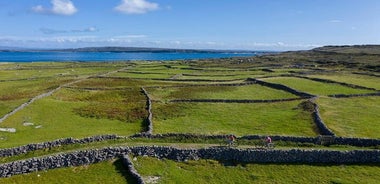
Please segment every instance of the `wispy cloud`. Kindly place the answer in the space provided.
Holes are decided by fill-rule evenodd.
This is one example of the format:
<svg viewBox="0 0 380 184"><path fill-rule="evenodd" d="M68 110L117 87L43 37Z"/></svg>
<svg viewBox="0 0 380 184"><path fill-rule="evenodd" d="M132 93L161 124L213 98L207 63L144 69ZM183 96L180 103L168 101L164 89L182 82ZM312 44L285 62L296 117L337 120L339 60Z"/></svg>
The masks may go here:
<svg viewBox="0 0 380 184"><path fill-rule="evenodd" d="M121 12L121 13L132 14L143 14L148 12L149 11L153 11L158 9L159 7L160 6L156 3L149 2L145 0L122 0L121 4L115 7L115 10Z"/></svg>
<svg viewBox="0 0 380 184"><path fill-rule="evenodd" d="M75 14L78 10L77 9L71 0L51 0L52 7L50 8L46 8L41 5L39 5L32 7L32 11L37 13L44 14L48 14L65 15L67 16Z"/></svg>
<svg viewBox="0 0 380 184"><path fill-rule="evenodd" d="M335 20L330 20L327 22L332 23L340 23L344 21L340 20L334 19Z"/></svg>
<svg viewBox="0 0 380 184"><path fill-rule="evenodd" d="M90 27L83 29L79 29L71 30L71 32L76 33L85 33L94 32L98 32L99 30L95 27Z"/></svg>
<svg viewBox="0 0 380 184"><path fill-rule="evenodd" d="M100 31L95 27L89 27L87 28L81 29L65 30L59 30L47 28L41 28L39 29L42 33L47 34L53 34L70 33L88 33Z"/></svg>

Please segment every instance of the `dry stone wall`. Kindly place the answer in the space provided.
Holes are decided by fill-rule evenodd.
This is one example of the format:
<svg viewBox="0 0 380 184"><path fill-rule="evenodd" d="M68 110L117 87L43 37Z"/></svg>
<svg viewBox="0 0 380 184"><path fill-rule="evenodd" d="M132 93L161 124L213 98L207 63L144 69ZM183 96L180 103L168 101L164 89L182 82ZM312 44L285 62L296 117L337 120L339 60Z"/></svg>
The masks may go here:
<svg viewBox="0 0 380 184"><path fill-rule="evenodd" d="M52 156L34 158L6 163L0 165L0 177L9 177L15 175L50 169L66 167L86 165L116 158L121 158L125 155L130 154L137 156L149 156L161 159L165 158L177 161L195 160L202 159L211 159L221 161L230 161L244 163L296 163L311 164L315 163L334 164L369 164L380 163L380 150L364 150L342 151L318 150L301 150L297 149L287 150L268 150L246 149L220 148L186 149L182 149L170 147L144 146L136 147L112 147L100 149L78 151L70 153L64 153ZM127 167L130 162L129 160Z"/></svg>
<svg viewBox="0 0 380 184"><path fill-rule="evenodd" d="M252 78L248 78L247 81L251 81L261 85L280 90L286 91L295 95L305 98L311 98L316 96L314 95L303 92L298 91L287 86L280 84L271 83L267 82Z"/></svg>

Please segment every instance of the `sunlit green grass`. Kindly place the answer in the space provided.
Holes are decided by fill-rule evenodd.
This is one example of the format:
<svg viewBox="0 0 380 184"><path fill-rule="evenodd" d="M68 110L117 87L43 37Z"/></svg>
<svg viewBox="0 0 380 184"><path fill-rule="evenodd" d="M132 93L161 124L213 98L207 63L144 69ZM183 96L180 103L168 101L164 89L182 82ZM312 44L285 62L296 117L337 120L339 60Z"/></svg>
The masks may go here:
<svg viewBox="0 0 380 184"><path fill-rule="evenodd" d="M284 91L274 89L257 85L246 85L244 86L194 86L190 87L170 88L149 88L148 92L153 99L154 100L161 100L163 101L173 99L257 99L270 99L293 98L298 97Z"/></svg>
<svg viewBox="0 0 380 184"><path fill-rule="evenodd" d="M0 178L0 183L7 183L28 184L32 183L47 184L54 184L52 183L61 184L78 184L91 183L102 184L107 183L111 184L134 183L131 176L128 175L126 169L122 164L120 160L106 161L94 164L82 166L75 167L61 168L45 171L41 171L25 174L13 176L9 178Z"/></svg>
<svg viewBox="0 0 380 184"><path fill-rule="evenodd" d="M172 77L177 74L163 72L165 73L133 73L123 72L119 72L111 75L109 76L118 77L135 78L154 78L159 78L168 79Z"/></svg>
<svg viewBox="0 0 380 184"><path fill-rule="evenodd" d="M23 79L51 77L74 76L79 76L92 75L99 74L111 71L116 70L121 67L103 66L105 67L74 67L66 66L67 68L63 67L55 68L44 68L42 65L41 67L37 67L33 66L34 67L29 67L26 69L17 69L17 68L10 70L0 70L0 80L8 80ZM23 66L22 64L21 67Z"/></svg>
<svg viewBox="0 0 380 184"><path fill-rule="evenodd" d="M238 104L234 103L230 104L220 103L158 103L160 102L153 103L153 117L154 133L168 133L172 132L181 133L212 134L227 134L232 133L237 135L260 134L283 135L315 136L314 127L310 112L307 112L297 105L301 102L299 101L292 102L270 103L262 104L263 103L248 104Z"/></svg>
<svg viewBox="0 0 380 184"><path fill-rule="evenodd" d="M100 119L83 117L74 112L75 108L84 107L90 103L84 102L73 102L56 100L52 97L48 97L37 101L9 118L0 124L0 127L5 127L16 128L17 132L13 133L0 132L0 136L7 138L0 140L0 147L10 147L32 143L43 142L58 139L64 137L71 137L80 138L95 135L109 134L130 135L140 132L142 128L142 121L130 122L125 122L103 118ZM34 126L23 126L24 121L34 123ZM38 126L42 126L39 129Z"/></svg>
<svg viewBox="0 0 380 184"><path fill-rule="evenodd" d="M317 101L319 105L321 110L321 114L324 121L331 130L340 136L349 137L361 137L380 138L380 128L379 124L380 116L380 97L358 97L356 98L346 98L342 99L326 98L321 98Z"/></svg>
<svg viewBox="0 0 380 184"><path fill-rule="evenodd" d="M316 95L322 95L343 94L355 94L368 93L372 93L375 91L371 90L356 89L352 88L343 86L338 84L334 84L318 82L306 79L297 78L291 77L277 77L273 78L267 78L262 80L269 82L282 84L298 90L304 92L310 93Z"/></svg>
<svg viewBox="0 0 380 184"><path fill-rule="evenodd" d="M2 117L6 114L10 112L19 106L19 105L24 103L30 99L18 99L18 100L2 101L0 101L0 117Z"/></svg>
<svg viewBox="0 0 380 184"><path fill-rule="evenodd" d="M333 183L371 183L376 184L380 179L380 166L352 165L291 165L283 164L279 165L275 164L243 164L233 165L229 164L225 165L216 161L210 160L206 160L179 162L168 160L159 160L154 158L144 157L139 157L134 161L135 167L144 178L149 178L158 177L158 183L203 183L207 184L212 183L261 183L324 183L328 184Z"/></svg>
<svg viewBox="0 0 380 184"><path fill-rule="evenodd" d="M345 73L341 72L341 73L328 74L324 75L310 75L310 77L320 78L323 79L327 79L336 81L341 82L363 86L370 88L374 88L378 90L380 90L380 80L378 77L374 77L370 76L353 74Z"/></svg>

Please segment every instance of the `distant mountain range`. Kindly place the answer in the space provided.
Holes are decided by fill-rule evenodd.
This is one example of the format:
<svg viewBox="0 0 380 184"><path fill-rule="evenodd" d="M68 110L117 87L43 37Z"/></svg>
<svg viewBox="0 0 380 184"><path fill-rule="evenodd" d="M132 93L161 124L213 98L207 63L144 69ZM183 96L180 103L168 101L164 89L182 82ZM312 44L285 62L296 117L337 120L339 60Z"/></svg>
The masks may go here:
<svg viewBox="0 0 380 184"><path fill-rule="evenodd" d="M32 49L28 48L6 47L0 47L0 52L55 52L150 52L157 53L168 52L189 53L195 53L193 52L202 53L221 53L225 52L232 53L230 52L239 53L255 53L266 52L264 51L260 51L238 50L227 50L195 49L178 49L162 48L158 48L136 47L87 47L81 48L59 49Z"/></svg>

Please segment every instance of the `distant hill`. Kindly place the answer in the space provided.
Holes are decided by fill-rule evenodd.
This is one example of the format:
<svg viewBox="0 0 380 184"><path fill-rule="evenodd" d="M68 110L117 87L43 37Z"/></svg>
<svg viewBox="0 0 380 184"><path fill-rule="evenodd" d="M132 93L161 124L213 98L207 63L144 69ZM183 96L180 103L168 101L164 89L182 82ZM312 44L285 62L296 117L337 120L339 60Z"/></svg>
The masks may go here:
<svg viewBox="0 0 380 184"><path fill-rule="evenodd" d="M232 52L257 52L255 51L249 51L237 50L239 51L233 50L218 50L190 49L181 49L161 48L155 48L135 47L87 47L83 48L63 49L58 49L48 50L51 51L56 51L77 52L152 52L156 53L165 52L169 52L188 53L192 53L197 52L197 53L201 52L208 53Z"/></svg>
<svg viewBox="0 0 380 184"><path fill-rule="evenodd" d="M340 53L349 54L380 54L380 45L356 45L348 46L350 45L346 45L342 46L326 46L313 49L312 50L312 51L321 52Z"/></svg>
<svg viewBox="0 0 380 184"><path fill-rule="evenodd" d="M80 48L58 49L36 49L28 48L6 47L0 47L0 52L41 52L39 51L46 52L150 52L157 53L168 52L189 53L221 53L225 52L232 53L230 52L239 53L267 53L264 51L259 51L237 50L223 50L201 49L179 49L163 48L159 48L137 47L88 47Z"/></svg>

